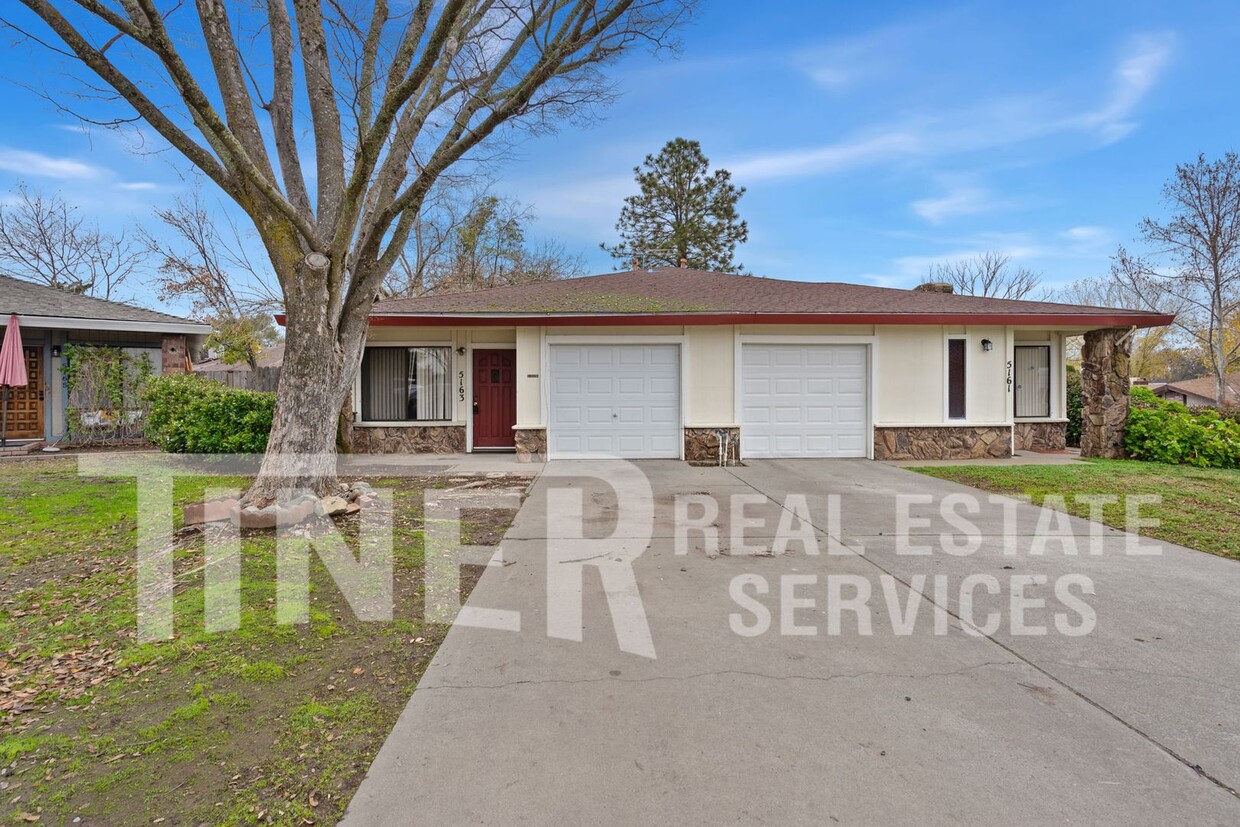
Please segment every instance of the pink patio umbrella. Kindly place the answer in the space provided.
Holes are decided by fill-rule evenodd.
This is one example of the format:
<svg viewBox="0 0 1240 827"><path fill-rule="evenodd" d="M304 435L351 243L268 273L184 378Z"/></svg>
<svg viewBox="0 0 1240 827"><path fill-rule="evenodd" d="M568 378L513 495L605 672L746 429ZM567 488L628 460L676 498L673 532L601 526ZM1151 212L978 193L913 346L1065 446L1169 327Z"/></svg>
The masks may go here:
<svg viewBox="0 0 1240 827"><path fill-rule="evenodd" d="M3 342L0 348L0 385L4 387L3 411L0 415L0 447L7 445L7 415L9 399L12 387L24 387L29 384L19 323L16 314L11 314L8 320Z"/></svg>

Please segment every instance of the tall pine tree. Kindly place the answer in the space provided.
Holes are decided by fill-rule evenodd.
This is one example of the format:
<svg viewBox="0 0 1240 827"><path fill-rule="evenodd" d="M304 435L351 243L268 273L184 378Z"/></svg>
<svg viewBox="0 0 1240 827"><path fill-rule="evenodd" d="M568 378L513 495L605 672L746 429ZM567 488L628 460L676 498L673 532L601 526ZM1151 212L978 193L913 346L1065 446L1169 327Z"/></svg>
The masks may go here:
<svg viewBox="0 0 1240 827"><path fill-rule="evenodd" d="M641 193L626 198L616 228L622 242L614 246L600 245L614 257L625 262L635 259L644 267L662 266L677 267L684 261L691 268L724 272L739 272L743 266L734 260L736 246L748 239L747 223L738 217L737 202L746 190L732 185L730 172L721 168L712 172L698 142L677 137L666 144L657 156L650 155L633 171Z"/></svg>

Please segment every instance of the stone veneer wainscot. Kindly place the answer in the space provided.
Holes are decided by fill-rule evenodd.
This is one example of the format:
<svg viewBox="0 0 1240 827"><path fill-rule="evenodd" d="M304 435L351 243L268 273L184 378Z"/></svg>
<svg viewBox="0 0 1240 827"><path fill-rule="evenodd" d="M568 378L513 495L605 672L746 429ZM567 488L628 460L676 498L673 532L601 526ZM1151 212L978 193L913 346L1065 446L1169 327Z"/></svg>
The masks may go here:
<svg viewBox="0 0 1240 827"><path fill-rule="evenodd" d="M691 463L719 464L719 432L723 431L730 434L729 463L740 460L740 429L736 427L720 428L705 428L685 427L684 432L684 460Z"/></svg>
<svg viewBox="0 0 1240 827"><path fill-rule="evenodd" d="M1011 456L1012 429L1008 426L928 426L906 427L876 427L874 433L874 459L879 460L934 460L984 458L1005 458Z"/></svg>
<svg viewBox="0 0 1240 827"><path fill-rule="evenodd" d="M352 450L356 453L434 453L438 454L461 453L466 452L466 428L462 425L442 426L400 426L352 427Z"/></svg>
<svg viewBox="0 0 1240 827"><path fill-rule="evenodd" d="M1051 451L1062 451L1066 449L1067 427L1067 421L1057 422L1019 422L1014 425L1014 450Z"/></svg>

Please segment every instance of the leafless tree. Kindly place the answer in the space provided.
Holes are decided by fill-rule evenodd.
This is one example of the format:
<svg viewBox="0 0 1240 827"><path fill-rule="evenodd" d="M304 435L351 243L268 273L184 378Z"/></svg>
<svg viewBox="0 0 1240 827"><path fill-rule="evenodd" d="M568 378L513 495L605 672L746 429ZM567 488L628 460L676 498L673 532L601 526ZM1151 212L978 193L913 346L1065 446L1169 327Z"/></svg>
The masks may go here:
<svg viewBox="0 0 1240 827"><path fill-rule="evenodd" d="M142 261L142 246L124 233L113 235L102 232L79 214L79 209L59 196L46 196L19 184L13 203L0 207L0 265L9 275L62 290L110 299L118 298L118 289L139 267Z"/></svg>
<svg viewBox="0 0 1240 827"><path fill-rule="evenodd" d="M385 284L384 292L388 295L413 296L537 282L581 275L584 271L583 258L568 252L564 245L552 241L533 246L526 239L528 225L533 219L532 208L513 199L494 196L484 189L440 199L433 211L428 210L420 217L409 247L393 269Z"/></svg>
<svg viewBox="0 0 1240 827"><path fill-rule="evenodd" d="M441 176L521 128L544 132L565 118L589 116L613 94L600 68L636 45L664 46L688 12L691 0L285 0L162 2L157 0L20 0L34 19L5 8L0 17L12 29L89 69L88 92L124 105L113 122L138 118L190 161L250 216L271 260L287 314L285 357L268 451L246 502L269 503L281 487L309 487L324 493L335 484L334 444L338 414L359 368L371 304L390 270L402 253L427 195ZM303 171L301 150L309 131L313 148L313 174Z"/></svg>
<svg viewBox="0 0 1240 827"><path fill-rule="evenodd" d="M267 267L251 258L237 225L224 217L227 233L221 231L204 205L200 191L189 197L177 199L172 207L156 209L155 215L177 238L176 244L145 230L141 235L146 247L159 263L154 281L160 300L180 299L189 301L192 315L214 326L207 343L210 348L220 350L227 361L246 361L256 369L259 350L276 338L271 314L280 308L279 294L271 286Z"/></svg>
<svg viewBox="0 0 1240 827"><path fill-rule="evenodd" d="M1168 314L1178 314L1183 307L1170 296L1160 296L1157 306L1151 306L1124 284L1112 278L1092 278L1075 281L1059 291L1054 298L1058 301L1083 306L1107 308L1136 309L1149 309ZM1131 371L1134 376L1148 378L1165 375L1176 344L1174 333L1169 327L1153 327L1134 330L1131 341ZM1075 337L1069 346L1071 354L1079 355L1080 337Z"/></svg>
<svg viewBox="0 0 1240 827"><path fill-rule="evenodd" d="M964 295L1016 299L1024 299L1041 285L1041 275L1024 267L1013 267L1010 256L1001 253L987 252L973 257L953 262L934 265L930 270L929 280L951 284L955 292Z"/></svg>
<svg viewBox="0 0 1240 827"><path fill-rule="evenodd" d="M1181 309L1174 325L1201 348L1216 379L1216 401L1225 401L1226 375L1230 366L1240 357L1240 337L1237 333L1240 314L1240 157L1230 152L1217 161L1209 161L1201 154L1194 162L1178 165L1174 175L1163 187L1162 195L1171 215L1162 221L1147 217L1139 225L1142 240L1149 250L1144 257L1121 247L1112 259L1112 277L1139 298L1147 308L1171 302Z"/></svg>

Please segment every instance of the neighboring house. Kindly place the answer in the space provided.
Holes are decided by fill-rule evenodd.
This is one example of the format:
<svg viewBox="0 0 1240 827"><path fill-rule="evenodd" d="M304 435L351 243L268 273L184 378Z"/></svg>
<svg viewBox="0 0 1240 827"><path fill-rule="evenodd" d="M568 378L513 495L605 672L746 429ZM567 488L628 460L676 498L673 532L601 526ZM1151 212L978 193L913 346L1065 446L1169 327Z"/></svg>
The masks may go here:
<svg viewBox="0 0 1240 827"><path fill-rule="evenodd" d="M220 359L209 359L192 365L192 371L205 377L216 380L233 387L264 391L276 391L284 352L283 343L263 348L257 356L257 370L253 370L248 361L226 362Z"/></svg>
<svg viewBox="0 0 1240 827"><path fill-rule="evenodd" d="M1151 385L1151 391L1161 398L1170 400L1194 407L1202 406L1215 407L1220 406L1217 397L1217 378L1210 376L1155 385ZM1225 375L1225 398L1222 402L1223 407L1240 405L1240 370Z"/></svg>
<svg viewBox="0 0 1240 827"><path fill-rule="evenodd" d="M418 298L386 300L375 305L354 399L353 449L364 452L516 450L520 456L716 459L721 435L740 445L740 457L927 457L1006 456L1019 449L1062 449L1066 430L1065 338L1103 328L1111 330L1164 325L1174 317L1147 312L951 295L932 285L910 291L841 283L798 282L679 269L656 269Z"/></svg>
<svg viewBox="0 0 1240 827"><path fill-rule="evenodd" d="M126 348L135 354L149 354L155 374L186 371L192 350L200 347L210 327L160 312L68 292L0 275L0 328L12 313L18 315L27 365L29 386L11 389L6 436L10 439L57 439L65 434L68 394L62 374L62 349L66 344L101 345Z"/></svg>

